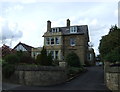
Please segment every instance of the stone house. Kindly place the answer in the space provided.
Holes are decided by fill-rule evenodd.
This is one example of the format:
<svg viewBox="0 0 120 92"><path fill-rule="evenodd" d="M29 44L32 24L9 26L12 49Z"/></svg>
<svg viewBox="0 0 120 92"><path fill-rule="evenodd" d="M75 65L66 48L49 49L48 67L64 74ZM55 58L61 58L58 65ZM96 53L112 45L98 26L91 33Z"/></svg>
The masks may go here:
<svg viewBox="0 0 120 92"><path fill-rule="evenodd" d="M47 53L51 53L53 58L54 59L55 59L63 61L68 54L69 53L73 51L74 52L78 55L80 60L83 65L85 65L88 61L89 63L88 58L89 55L88 50L89 44L88 46L89 39L88 26L86 25L76 25L72 26L70 25L70 21L71 20L67 19L66 26L64 27L55 27L51 28L51 21L47 21L47 32L45 32L43 36L44 38L44 47L46 48L47 52Z"/></svg>
<svg viewBox="0 0 120 92"><path fill-rule="evenodd" d="M95 55L94 49L91 47L89 47L88 50L88 61L90 65L95 65L96 58Z"/></svg>

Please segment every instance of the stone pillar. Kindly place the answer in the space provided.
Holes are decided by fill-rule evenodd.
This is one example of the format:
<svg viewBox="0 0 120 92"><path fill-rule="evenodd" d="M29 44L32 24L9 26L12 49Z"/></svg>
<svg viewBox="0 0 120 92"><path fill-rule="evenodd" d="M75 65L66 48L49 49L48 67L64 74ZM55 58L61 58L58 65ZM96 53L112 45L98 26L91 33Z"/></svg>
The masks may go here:
<svg viewBox="0 0 120 92"><path fill-rule="evenodd" d="M51 21L48 20L47 23L47 31L50 31L51 29Z"/></svg>
<svg viewBox="0 0 120 92"><path fill-rule="evenodd" d="M67 63L65 62L59 62L59 66L65 68L67 67Z"/></svg>
<svg viewBox="0 0 120 92"><path fill-rule="evenodd" d="M70 27L70 21L71 20L67 19L67 27Z"/></svg>

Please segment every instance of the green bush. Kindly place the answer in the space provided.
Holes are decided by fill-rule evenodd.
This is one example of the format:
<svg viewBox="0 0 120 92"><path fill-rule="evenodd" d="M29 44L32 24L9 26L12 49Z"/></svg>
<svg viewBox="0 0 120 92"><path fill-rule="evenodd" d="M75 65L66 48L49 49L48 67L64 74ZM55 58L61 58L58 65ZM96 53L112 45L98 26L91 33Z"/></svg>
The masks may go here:
<svg viewBox="0 0 120 92"><path fill-rule="evenodd" d="M49 53L47 57L48 63L48 65L53 65L53 61L51 53Z"/></svg>
<svg viewBox="0 0 120 92"><path fill-rule="evenodd" d="M47 52L45 48L43 47L42 51L40 52L42 53L38 55L36 60L37 64L43 65L46 66L51 66L53 61L52 58L51 54L50 53L47 57Z"/></svg>
<svg viewBox="0 0 120 92"><path fill-rule="evenodd" d="M99 50L101 58L102 61L115 62L113 63L120 61L120 39L119 41L120 35L120 28L119 28L115 25L116 26L112 26L110 29L109 33L107 35L103 36L101 40L100 39Z"/></svg>
<svg viewBox="0 0 120 92"><path fill-rule="evenodd" d="M16 54L19 58L20 59L20 63L32 64L36 62L35 61L28 53L20 51L19 51L17 52L16 53Z"/></svg>
<svg viewBox="0 0 120 92"><path fill-rule="evenodd" d="M5 61L6 62L9 64L15 64L20 62L20 61L19 57L15 54L10 54L6 56L5 57L4 59Z"/></svg>
<svg viewBox="0 0 120 92"><path fill-rule="evenodd" d="M104 58L105 60L113 63L118 62L120 62L120 46L118 47L117 47L106 55Z"/></svg>
<svg viewBox="0 0 120 92"><path fill-rule="evenodd" d="M15 65L11 64L8 64L7 62L4 62L3 66L2 64L2 73L5 78L10 78L10 76L14 73L15 69Z"/></svg>
<svg viewBox="0 0 120 92"><path fill-rule="evenodd" d="M82 67L69 67L68 70L67 75L68 73L68 77L71 77L76 75L79 74L84 71L84 68Z"/></svg>
<svg viewBox="0 0 120 92"><path fill-rule="evenodd" d="M80 67L81 65L79 58L76 53L72 52L70 53L69 53L65 59L65 60L68 64L69 66L74 67Z"/></svg>

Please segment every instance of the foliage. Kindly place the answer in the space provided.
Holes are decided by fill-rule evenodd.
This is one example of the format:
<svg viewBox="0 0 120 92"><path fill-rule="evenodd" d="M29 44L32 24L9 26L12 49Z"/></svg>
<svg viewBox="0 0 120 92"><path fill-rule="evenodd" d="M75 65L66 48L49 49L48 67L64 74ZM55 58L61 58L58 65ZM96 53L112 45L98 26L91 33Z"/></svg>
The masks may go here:
<svg viewBox="0 0 120 92"><path fill-rule="evenodd" d="M43 46L42 52L41 50L41 54L38 55L36 61L37 61L37 65L38 64L46 66L51 66L53 61L52 58L51 54L50 53L47 57L47 52L45 48Z"/></svg>
<svg viewBox="0 0 120 92"><path fill-rule="evenodd" d="M68 72L68 77L70 77L70 78L79 74L82 72L84 72L86 69L82 67L69 67L68 70L67 74Z"/></svg>
<svg viewBox="0 0 120 92"><path fill-rule="evenodd" d="M15 64L20 62L20 61L19 57L15 54L10 54L4 57L5 62L7 62L9 64Z"/></svg>
<svg viewBox="0 0 120 92"><path fill-rule="evenodd" d="M4 60L10 64L14 64L23 63L30 64L34 63L35 60L31 57L28 53L20 51L16 51L18 52L12 53L10 54L5 56L4 59Z"/></svg>
<svg viewBox="0 0 120 92"><path fill-rule="evenodd" d="M26 53L25 53L21 51L17 51L19 52L12 53L8 55L7 54L4 58L4 60L2 60L2 66L3 76L6 78L8 78L14 73L15 69L15 65L22 63L31 64L32 64L34 60Z"/></svg>
<svg viewBox="0 0 120 92"><path fill-rule="evenodd" d="M3 59L0 58L0 67L2 65Z"/></svg>
<svg viewBox="0 0 120 92"><path fill-rule="evenodd" d="M32 64L35 63L35 60L26 52L19 51L16 53L20 60L20 63Z"/></svg>
<svg viewBox="0 0 120 92"><path fill-rule="evenodd" d="M104 59L107 61L114 62L112 63L116 62L120 62L120 46L118 47L116 47L113 51L112 49L111 53L108 53L105 57Z"/></svg>
<svg viewBox="0 0 120 92"><path fill-rule="evenodd" d="M120 35L120 29L115 25L116 26L112 26L108 34L108 35L103 36L101 40L100 39L99 49L101 56L101 57L103 60L107 60L111 62L116 62L116 60L120 61L120 60L119 56L120 52L117 51L116 48L117 50L120 45L120 39L119 41Z"/></svg>
<svg viewBox="0 0 120 92"><path fill-rule="evenodd" d="M15 65L6 63L4 63L4 65L2 67L2 73L5 78L10 78L10 76L14 73L15 69Z"/></svg>
<svg viewBox="0 0 120 92"><path fill-rule="evenodd" d="M65 59L65 60L68 64L69 66L74 67L80 67L81 65L79 58L76 53L72 52L70 53L69 53Z"/></svg>

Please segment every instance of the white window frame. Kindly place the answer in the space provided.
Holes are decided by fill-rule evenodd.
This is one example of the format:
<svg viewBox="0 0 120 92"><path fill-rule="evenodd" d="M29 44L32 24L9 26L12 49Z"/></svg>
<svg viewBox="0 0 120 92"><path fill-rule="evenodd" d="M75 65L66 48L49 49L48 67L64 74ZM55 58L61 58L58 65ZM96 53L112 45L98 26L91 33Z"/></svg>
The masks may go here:
<svg viewBox="0 0 120 92"><path fill-rule="evenodd" d="M55 44L58 45L60 44L60 38L59 37L55 37ZM58 42L58 43L57 44L57 42Z"/></svg>
<svg viewBox="0 0 120 92"><path fill-rule="evenodd" d="M77 26L73 26L75 27L70 27L70 33L77 33Z"/></svg>
<svg viewBox="0 0 120 92"><path fill-rule="evenodd" d="M49 45L51 44L51 40L48 36L46 39L46 43L45 41L46 45ZM50 41L47 40L48 38L49 40ZM48 43L49 41L49 44Z"/></svg>
<svg viewBox="0 0 120 92"><path fill-rule="evenodd" d="M55 40L54 37L51 37L50 41L50 45L53 45L55 44ZM51 43L53 42L53 44ZM53 41L52 40L53 38Z"/></svg>

